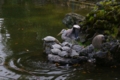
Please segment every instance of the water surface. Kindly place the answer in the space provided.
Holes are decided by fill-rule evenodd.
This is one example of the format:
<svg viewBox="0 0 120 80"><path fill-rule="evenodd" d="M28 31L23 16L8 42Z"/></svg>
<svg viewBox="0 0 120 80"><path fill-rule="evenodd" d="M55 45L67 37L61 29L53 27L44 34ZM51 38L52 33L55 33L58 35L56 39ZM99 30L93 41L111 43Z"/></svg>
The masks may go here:
<svg viewBox="0 0 120 80"><path fill-rule="evenodd" d="M43 43L42 39L46 36L50 35L55 37L61 41L61 37L56 35L61 31L62 28L66 28L66 27L62 22L63 17L64 18L65 14L72 12L75 12L82 15L86 15L91 9L87 7L83 6L81 7L73 5L75 4L71 4L68 6L65 2L63 3L56 0L51 1L49 0L25 0L27 1L19 0L11 0L13 1L7 0L0 0L0 79L10 80L52 80L66 80L64 79L73 80L102 80L118 80L120 79L119 74L119 69L118 69L114 66L111 68L97 68L94 66L89 64L81 65L77 67L63 66L56 67L56 65L47 61L47 58L45 53L43 53Z"/></svg>

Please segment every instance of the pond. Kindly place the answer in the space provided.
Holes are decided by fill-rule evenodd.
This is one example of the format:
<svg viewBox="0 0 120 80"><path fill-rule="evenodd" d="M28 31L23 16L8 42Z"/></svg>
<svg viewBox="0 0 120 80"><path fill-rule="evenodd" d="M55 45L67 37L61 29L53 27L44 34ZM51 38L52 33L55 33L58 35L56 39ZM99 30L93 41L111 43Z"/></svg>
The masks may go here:
<svg viewBox="0 0 120 80"><path fill-rule="evenodd" d="M74 6L73 4L69 5L64 2L65 3L63 3L58 0L18 0L0 0L0 80L74 80L119 80L120 78L119 73L120 75L119 69L115 66L109 67L111 68L101 67L95 67L95 66L88 63L84 64L85 65L80 65L76 67L64 66L60 66L58 67L54 64L48 62L47 59L46 55L43 51L43 43L42 38L49 35L53 36L60 40L61 40L60 36L56 36L61 30L62 29L67 27L61 22L67 13L74 12L85 16L91 9L91 8L83 6L79 7Z"/></svg>

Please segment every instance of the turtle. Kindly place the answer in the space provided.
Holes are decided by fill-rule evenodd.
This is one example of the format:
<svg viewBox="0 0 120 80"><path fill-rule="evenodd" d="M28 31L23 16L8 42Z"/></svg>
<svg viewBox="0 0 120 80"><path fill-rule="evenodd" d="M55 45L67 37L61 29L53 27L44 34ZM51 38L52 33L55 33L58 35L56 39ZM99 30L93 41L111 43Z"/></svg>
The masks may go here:
<svg viewBox="0 0 120 80"><path fill-rule="evenodd" d="M44 42L43 47L49 46L50 47L55 44L57 44L55 43L61 44L55 37L51 36L47 36L41 40L45 41Z"/></svg>
<svg viewBox="0 0 120 80"><path fill-rule="evenodd" d="M53 41L59 43L60 43L55 37L51 36L47 36L45 37L41 40L48 42Z"/></svg>

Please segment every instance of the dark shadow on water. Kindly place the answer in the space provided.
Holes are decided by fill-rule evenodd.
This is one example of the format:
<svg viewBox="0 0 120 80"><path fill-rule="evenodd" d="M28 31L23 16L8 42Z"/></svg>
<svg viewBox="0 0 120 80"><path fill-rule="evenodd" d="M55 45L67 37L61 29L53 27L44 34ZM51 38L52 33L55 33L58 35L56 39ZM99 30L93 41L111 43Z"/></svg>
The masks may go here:
<svg viewBox="0 0 120 80"><path fill-rule="evenodd" d="M6 68L18 74L26 75L30 75L36 77L37 79L37 77L39 78L41 76L45 76L43 77L49 76L51 78L50 76L52 76L52 79L58 79L56 78L60 79L63 78L61 79L65 78L66 79L72 71L73 72L74 72L73 68L67 68L58 66L60 67L57 67L56 64L48 62L46 58L46 55L41 57L45 58L43 59L45 60L41 59L40 55L41 56L39 53L35 52L22 52L14 56L8 56L6 59L4 64ZM24 76L26 80L27 76L26 77Z"/></svg>
<svg viewBox="0 0 120 80"><path fill-rule="evenodd" d="M4 65L9 69L14 72L18 73L19 74L27 74L42 75L48 75L46 74L50 75L54 75L52 74L57 75L67 73L71 71L72 70L68 70L64 68L63 69L56 67L56 65L52 63L49 63L46 58L46 56L42 56L44 58L42 59L41 59L41 55L39 53L35 52L22 52L20 53L15 56L8 56L6 60Z"/></svg>

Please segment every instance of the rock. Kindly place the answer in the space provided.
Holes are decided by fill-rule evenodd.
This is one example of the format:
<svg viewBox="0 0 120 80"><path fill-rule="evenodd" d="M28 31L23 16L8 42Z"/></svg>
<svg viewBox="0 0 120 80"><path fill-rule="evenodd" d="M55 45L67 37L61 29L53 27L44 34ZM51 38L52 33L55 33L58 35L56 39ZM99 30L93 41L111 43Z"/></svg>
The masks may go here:
<svg viewBox="0 0 120 80"><path fill-rule="evenodd" d="M68 52L72 49L70 47L64 46L60 49L62 49L62 51L67 51Z"/></svg>
<svg viewBox="0 0 120 80"><path fill-rule="evenodd" d="M102 44L105 39L104 35L102 34L98 34L100 35L97 35L93 38L92 43L92 45L95 47L93 48L100 49L102 45Z"/></svg>
<svg viewBox="0 0 120 80"><path fill-rule="evenodd" d="M80 53L83 48L83 46L77 45L73 45L72 48L74 50L78 53Z"/></svg>
<svg viewBox="0 0 120 80"><path fill-rule="evenodd" d="M66 51L62 51L57 54L61 57L69 57L69 53Z"/></svg>
<svg viewBox="0 0 120 80"><path fill-rule="evenodd" d="M100 59L106 58L108 51L104 52L100 50L96 52L94 56L96 58L102 58Z"/></svg>
<svg viewBox="0 0 120 80"><path fill-rule="evenodd" d="M52 48L55 48L60 49L61 47L62 46L58 44L54 44L53 43Z"/></svg>
<svg viewBox="0 0 120 80"><path fill-rule="evenodd" d="M85 17L79 14L75 13L70 13L66 14L66 15L62 22L69 28L73 28L71 27L75 24L80 24L78 23L82 21L86 18Z"/></svg>
<svg viewBox="0 0 120 80"><path fill-rule="evenodd" d="M52 50L51 48L51 53L57 55L62 52L61 51L61 50L57 48L53 48Z"/></svg>
<svg viewBox="0 0 120 80"><path fill-rule="evenodd" d="M71 58L78 58L79 57L79 53L78 53L74 50L72 49L69 55L70 55Z"/></svg>
<svg viewBox="0 0 120 80"><path fill-rule="evenodd" d="M51 52L51 48L49 47L45 47L44 53L45 51L46 54L50 54Z"/></svg>
<svg viewBox="0 0 120 80"><path fill-rule="evenodd" d="M94 50L94 48L92 44L90 45L89 45L81 50L80 52L80 56L88 56L88 54L92 53Z"/></svg>
<svg viewBox="0 0 120 80"><path fill-rule="evenodd" d="M92 37L93 39L94 33L103 34L110 35L117 38L120 38L120 36L118 36L120 31L119 29L119 25L120 17L119 19L120 15L120 9L119 2L110 0L103 0L105 1L101 1L98 3L97 4L91 12L86 15L85 20L80 23L81 26L82 24L82 33L87 37L83 37L85 38L85 42L88 42Z"/></svg>

